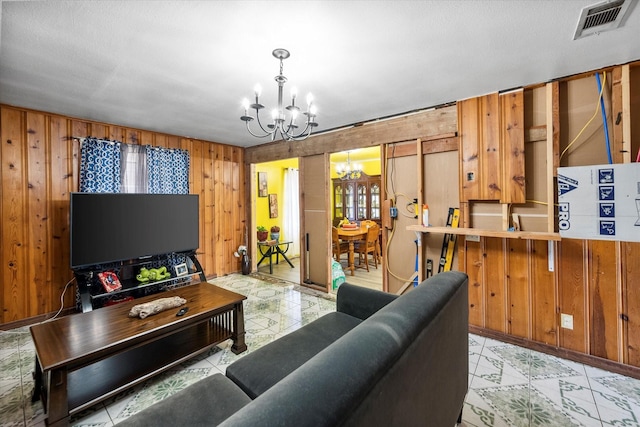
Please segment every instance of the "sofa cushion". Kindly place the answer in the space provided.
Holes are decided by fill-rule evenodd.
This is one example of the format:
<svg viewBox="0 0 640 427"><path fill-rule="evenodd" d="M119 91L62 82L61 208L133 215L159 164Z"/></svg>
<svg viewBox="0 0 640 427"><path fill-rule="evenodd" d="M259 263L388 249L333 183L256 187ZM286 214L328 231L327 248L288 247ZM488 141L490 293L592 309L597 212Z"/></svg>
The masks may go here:
<svg viewBox="0 0 640 427"><path fill-rule="evenodd" d="M249 397L244 393L231 381L223 375L218 373L201 380L196 383L136 414L119 423L118 426L130 427L183 426L204 426L217 425L251 401Z"/></svg>
<svg viewBox="0 0 640 427"><path fill-rule="evenodd" d="M361 320L340 312L332 312L283 337L247 354L227 367L226 375L240 387L247 395L253 399L264 392L356 326L361 323Z"/></svg>

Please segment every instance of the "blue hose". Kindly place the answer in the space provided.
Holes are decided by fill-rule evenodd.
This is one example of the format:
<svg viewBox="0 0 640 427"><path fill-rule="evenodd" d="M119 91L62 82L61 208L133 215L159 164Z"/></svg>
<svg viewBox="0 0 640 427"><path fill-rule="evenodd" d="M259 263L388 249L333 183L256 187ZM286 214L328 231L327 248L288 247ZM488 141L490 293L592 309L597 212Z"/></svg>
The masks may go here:
<svg viewBox="0 0 640 427"><path fill-rule="evenodd" d="M606 115L605 106L603 96L600 96L599 100L600 100L601 113L603 121L604 130L606 146L607 153L608 159L609 164L613 164L609 138L608 125ZM602 91L602 86L600 77L599 73L595 73L599 95Z"/></svg>
<svg viewBox="0 0 640 427"><path fill-rule="evenodd" d="M413 241L416 245L416 249L415 266L415 271L416 273L418 272L418 266L419 246L419 242L417 239ZM419 283L418 280L418 275L416 274L416 277L414 278L413 287L417 287Z"/></svg>

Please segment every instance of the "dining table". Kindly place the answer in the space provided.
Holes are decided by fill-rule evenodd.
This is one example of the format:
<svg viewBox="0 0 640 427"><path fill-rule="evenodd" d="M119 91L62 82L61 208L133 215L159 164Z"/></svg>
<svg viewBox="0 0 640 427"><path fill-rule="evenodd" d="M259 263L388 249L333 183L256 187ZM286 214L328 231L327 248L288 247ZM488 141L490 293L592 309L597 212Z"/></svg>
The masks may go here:
<svg viewBox="0 0 640 427"><path fill-rule="evenodd" d="M341 241L348 241L348 268L350 271L351 276L354 276L355 268L354 256L355 248L355 241L365 240L368 230L366 227L361 225L361 226L354 228L343 228L342 226L338 227L338 235Z"/></svg>

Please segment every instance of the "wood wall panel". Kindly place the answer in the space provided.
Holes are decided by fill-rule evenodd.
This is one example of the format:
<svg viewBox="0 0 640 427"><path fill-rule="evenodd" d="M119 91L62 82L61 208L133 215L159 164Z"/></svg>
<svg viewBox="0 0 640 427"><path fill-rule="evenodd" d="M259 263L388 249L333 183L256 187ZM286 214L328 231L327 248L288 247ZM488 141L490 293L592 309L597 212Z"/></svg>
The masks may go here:
<svg viewBox="0 0 640 427"><path fill-rule="evenodd" d="M109 132L110 128L106 125L98 123L88 123L89 127L87 135L90 135L94 137L99 138L111 139L111 136ZM77 137L79 135L72 135Z"/></svg>
<svg viewBox="0 0 640 427"><path fill-rule="evenodd" d="M589 273L589 288L591 312L590 326L591 338L590 354L612 360L618 360L618 350L619 326L617 301L619 296L617 276L617 242L593 240L588 242L589 262L590 266Z"/></svg>
<svg viewBox="0 0 640 427"><path fill-rule="evenodd" d="M536 240L531 242L531 265L530 286L532 290L532 338L536 341L555 346L557 345L557 331L558 317L556 313L557 301L556 303L555 280L555 276L553 272L549 271L549 255L548 242ZM551 241L552 247L556 244Z"/></svg>
<svg viewBox="0 0 640 427"><path fill-rule="evenodd" d="M227 270L234 268L240 260L231 255L237 250L237 246L234 246L236 242L248 242L248 231L245 225L244 217L235 213L246 211L246 207L244 201L247 190L244 184L244 149L237 147L232 147L233 154L230 166L231 170L232 182L231 192L233 204L233 208L231 214L234 221L234 233L228 241L229 253L229 262Z"/></svg>
<svg viewBox="0 0 640 427"><path fill-rule="evenodd" d="M182 139L180 148L189 151L190 155L189 180L189 188L191 194L197 194L199 197L199 252L208 253L211 249L208 238L206 240L207 230L205 223L208 209L206 201L204 197L204 190L203 179L205 159L203 157L203 144L199 141L193 141L189 139ZM206 258L200 261L205 272L211 271L211 267L208 263L209 259Z"/></svg>
<svg viewBox="0 0 640 427"><path fill-rule="evenodd" d="M509 333L515 336L525 338L530 338L531 323L530 319L531 303L529 283L528 252L528 240L508 239L507 245L508 249L507 273L508 307Z"/></svg>
<svg viewBox="0 0 640 427"><path fill-rule="evenodd" d="M130 142L126 136L126 133L125 128L116 126L109 126L109 135L108 139L115 141L119 141L123 142L128 143Z"/></svg>
<svg viewBox="0 0 640 427"><path fill-rule="evenodd" d="M224 181L223 170L224 166L223 161L223 148L220 146L210 146L212 160L214 165L213 170L214 188L221 189ZM214 241L214 247L222 247L224 240L224 217L215 220ZM217 211L218 214L222 213L224 216L224 208L225 204L224 197L224 191L214 191L214 205L221 207ZM215 258L214 268L217 270L223 268L224 262L224 258Z"/></svg>
<svg viewBox="0 0 640 427"><path fill-rule="evenodd" d="M223 212L224 216L223 220L226 232L221 242L222 244L220 247L221 251L220 256L224 265L228 265L231 261L235 249L230 244L231 240L230 233L231 237L235 231L233 225L234 223L233 212L235 212L235 207L232 203L233 198L232 193L232 175L231 163L232 155L231 147L227 146L223 146L223 181L221 189L223 192L224 201Z"/></svg>
<svg viewBox="0 0 640 427"><path fill-rule="evenodd" d="M465 239L464 243L465 247L465 271L469 278L468 290L469 294L469 324L484 328L483 282L483 271L484 261L483 248L480 242L473 242Z"/></svg>
<svg viewBox="0 0 640 427"><path fill-rule="evenodd" d="M232 254L240 244L245 244L243 232L246 221L244 170L244 149L206 141L193 140L176 136L94 122L47 113L0 105L0 159L2 166L0 173L0 212L2 216L0 258L2 269L0 287L0 304L3 308L0 323L12 322L57 311L60 307L60 297L66 284L73 278L69 265L69 194L78 189L80 138L95 136L135 144L145 144L188 149L191 157L190 184L191 193L200 195L200 246L197 256L209 277L240 271L240 263ZM64 296L64 308L75 307L75 289L71 285Z"/></svg>
<svg viewBox="0 0 640 427"><path fill-rule="evenodd" d="M501 203L525 203L526 199L525 178L524 111L524 90L519 90L500 95L500 152L503 157L501 163L504 167L501 198Z"/></svg>
<svg viewBox="0 0 640 427"><path fill-rule="evenodd" d="M48 256L48 239L50 234L48 224L48 211L47 166L49 165L46 123L46 119L44 115L26 112L27 142L27 186L28 190L27 199L28 236L27 240L33 246L27 251L28 261L27 279L25 285L29 287L28 296L29 312L38 312L45 309L45 301L44 294L48 294L49 285L48 278L49 261Z"/></svg>
<svg viewBox="0 0 640 427"><path fill-rule="evenodd" d="M625 331L626 352L624 354L625 358L624 362L633 366L640 367L640 264L638 261L640 258L640 243L636 243L622 242L621 248L623 287L623 315L626 319L624 331Z"/></svg>
<svg viewBox="0 0 640 427"><path fill-rule="evenodd" d="M558 245L558 279L559 313L565 313L573 316L573 329L559 328L559 343L561 347L583 353L587 353L588 343L587 329L588 325L588 317L586 275L586 268L585 264L586 252L584 241L575 239L563 239Z"/></svg>
<svg viewBox="0 0 640 427"><path fill-rule="evenodd" d="M11 110L1 112L0 121L3 125L0 132L2 144L0 150L0 156L2 160L1 177L2 247L1 251L2 259L2 298L3 318L9 320L18 320L22 314L28 311L31 286L24 286L29 278L27 263L29 247L27 243L28 220L26 209L27 199L27 185L26 181L27 171L25 143L23 138L25 123L25 112Z"/></svg>
<svg viewBox="0 0 640 427"><path fill-rule="evenodd" d="M459 150L460 190L460 201L476 200L481 198L479 168L479 146L480 124L478 119L479 111L479 98L471 98L457 103L458 109L458 120L460 148Z"/></svg>
<svg viewBox="0 0 640 427"><path fill-rule="evenodd" d="M485 246L484 283L486 283L485 289L485 300L486 310L485 327L496 331L507 332L506 317L507 295L505 283L506 274L505 265L506 239L488 238L484 242Z"/></svg>
<svg viewBox="0 0 640 427"><path fill-rule="evenodd" d="M79 160L76 156L79 151L79 142L71 137L69 120L60 116L50 116L49 141L51 166L48 172L50 189L49 208L49 213L51 228L51 236L48 243L50 250L49 264L51 273L49 281L49 294L46 300L46 309L42 312L33 312L23 317L28 317L58 309L57 304L66 284L73 276L69 267L70 263L69 256L69 193L77 190L77 173ZM74 305L74 297L73 292L67 291L64 297L64 307L70 307Z"/></svg>
<svg viewBox="0 0 640 427"><path fill-rule="evenodd" d="M637 293L640 267L630 267L636 264L640 250L637 245L621 244L620 259L608 264L615 267L616 272L593 266L594 259L590 254L603 251L609 256L616 252L604 249L581 240L565 239L555 244L554 272L548 271L548 258L546 242L507 239L508 252L501 254L491 248L499 243L474 243L461 238L458 245L459 267L469 275L470 325L486 331L496 331L500 337L499 316L494 311L499 305L491 293L499 289L494 269L502 260L507 270L505 286L508 302L503 315L510 320L509 329L504 336L522 344L556 350L561 354L577 354L592 361L597 358L588 356L592 348L609 359L606 363L625 357L635 366L640 364L640 299ZM545 88L538 119L531 123L531 111L524 111L525 121L519 122L522 111L517 106L512 116L504 106L512 102L503 101L502 133L521 122L525 135L543 134L528 141L544 141L543 148L528 155L527 166L536 172L527 178L535 183L540 175L544 177L525 202L546 204L546 229L551 233L555 230L556 169L560 164L560 151L581 129L591 115L593 101L583 87L593 91L592 83L579 83L579 79L592 79L593 71L584 75L525 89L525 92ZM311 153L342 151L346 149L398 141L396 156L413 156L415 143L401 144L405 140L392 133L407 135L413 133L417 139L429 135L443 135L456 129L451 127L452 111L448 106L442 116L429 116L428 130L415 132L415 125L423 126L422 117L395 119L392 127L388 122L372 123L322 135L300 146L286 143L256 147L247 150L251 162L274 160L280 157L305 156ZM487 151L478 149L479 134L484 136L484 119L478 98L458 101L456 109L459 148L460 205L464 227L474 226L468 221L474 208L466 201L483 199L478 185L481 175L475 166ZM631 122L631 135L638 136L639 115L640 63L631 65L628 88L631 98L624 102L624 81L621 107L617 104L611 111L623 110L622 124ZM564 158L563 165L591 164L594 151L579 143ZM573 316L573 329L560 328L560 313ZM518 161L511 163L504 160L503 180L511 180L509 168L520 168ZM397 182L405 193L412 194L414 182L404 179ZM632 153L638 153L637 136L632 142ZM501 209L508 214L510 208L521 210L528 207L511 206ZM472 183L466 179L467 172L474 172L475 179ZM394 252L390 264L403 257ZM620 316L628 316L625 327L621 326ZM513 149L504 148L504 156L513 155ZM632 139L623 134L623 142ZM614 353L625 348L621 356ZM406 227L398 221L400 230Z"/></svg>
<svg viewBox="0 0 640 427"><path fill-rule="evenodd" d="M138 139L136 143L136 144L143 145L155 145L154 140L154 136L153 132L147 131L139 131L138 134Z"/></svg>
<svg viewBox="0 0 640 427"><path fill-rule="evenodd" d="M502 197L503 185L501 164L500 133L500 108L499 97L497 93L493 93L480 98L481 109L480 112L480 124L482 128L482 137L479 142L480 168L480 183L481 187L480 192L481 199L486 200L500 200Z"/></svg>

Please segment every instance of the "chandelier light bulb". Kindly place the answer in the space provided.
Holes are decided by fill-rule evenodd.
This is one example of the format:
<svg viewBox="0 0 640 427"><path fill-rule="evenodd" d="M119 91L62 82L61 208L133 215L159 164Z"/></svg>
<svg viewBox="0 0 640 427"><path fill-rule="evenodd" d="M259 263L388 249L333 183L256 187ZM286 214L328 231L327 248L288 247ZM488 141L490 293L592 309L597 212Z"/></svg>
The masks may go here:
<svg viewBox="0 0 640 427"><path fill-rule="evenodd" d="M346 164L341 164L336 167L336 171L338 176L341 180L353 179L357 179L361 177L362 171L362 165L358 163L352 163L350 160L350 154L351 153L347 152Z"/></svg>
<svg viewBox="0 0 640 427"><path fill-rule="evenodd" d="M296 120L300 112L300 108L294 104L298 94L296 87L291 88L291 105L283 107L283 95L284 85L288 80L283 74L283 61L289 57L290 53L285 49L280 48L273 51L272 55L280 61L280 72L274 79L278 86L278 103L276 108L272 109L271 113L273 122L264 126L260 119L260 112L265 106L259 103L259 98L262 92L262 87L257 83L254 88L255 98L255 103L251 104L248 100L243 100L242 105L245 110L245 114L239 118L245 122L248 132L252 135L260 138L269 136L273 142L279 132L284 140L305 140L312 132L313 128L318 126L315 117L317 110L313 104L313 95L307 94L307 112L303 113L307 116L307 118L304 128L299 132ZM258 129L258 133L254 133L251 128L249 123L256 119ZM249 110L255 110L255 116L249 115Z"/></svg>

